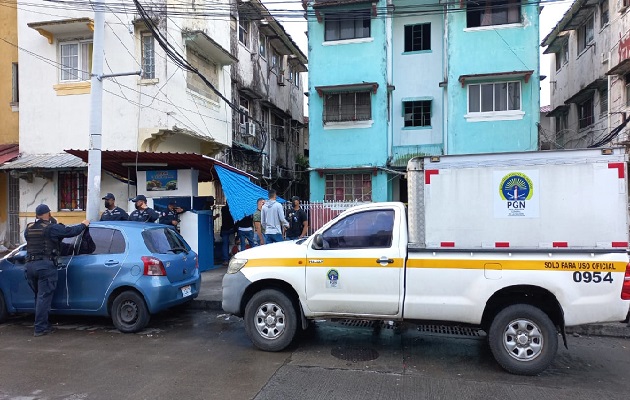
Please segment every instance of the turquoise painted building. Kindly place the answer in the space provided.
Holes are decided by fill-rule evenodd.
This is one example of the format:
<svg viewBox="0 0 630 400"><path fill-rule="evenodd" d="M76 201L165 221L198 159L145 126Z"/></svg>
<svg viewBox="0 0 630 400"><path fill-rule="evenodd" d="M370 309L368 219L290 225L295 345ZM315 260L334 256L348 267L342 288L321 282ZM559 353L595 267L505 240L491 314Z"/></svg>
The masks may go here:
<svg viewBox="0 0 630 400"><path fill-rule="evenodd" d="M536 150L539 114L538 33L538 5L518 0L498 0L452 2L438 7L434 1L392 0L314 0L306 3L309 41L309 70L310 200L406 201L407 195L403 172L409 159L419 155L465 154Z"/></svg>

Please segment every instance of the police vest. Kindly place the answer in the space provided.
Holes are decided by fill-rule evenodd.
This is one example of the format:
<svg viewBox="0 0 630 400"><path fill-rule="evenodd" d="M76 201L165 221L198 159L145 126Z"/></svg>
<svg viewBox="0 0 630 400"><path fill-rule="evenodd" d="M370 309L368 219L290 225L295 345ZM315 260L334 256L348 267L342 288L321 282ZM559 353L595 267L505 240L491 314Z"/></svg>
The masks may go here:
<svg viewBox="0 0 630 400"><path fill-rule="evenodd" d="M58 244L52 241L49 236L46 235L46 231L50 228L51 224L49 221L42 220L38 220L35 222L28 224L25 233L27 252L29 258L41 258L43 259L52 257L58 255Z"/></svg>

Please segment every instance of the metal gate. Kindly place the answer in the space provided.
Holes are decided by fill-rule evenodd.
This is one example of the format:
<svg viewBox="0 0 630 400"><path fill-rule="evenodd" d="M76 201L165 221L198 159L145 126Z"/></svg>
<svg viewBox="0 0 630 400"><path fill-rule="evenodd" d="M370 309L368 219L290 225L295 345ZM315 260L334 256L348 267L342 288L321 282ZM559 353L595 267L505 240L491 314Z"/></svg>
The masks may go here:
<svg viewBox="0 0 630 400"><path fill-rule="evenodd" d="M14 247L20 244L19 210L19 178L13 176L9 173L8 184L8 235L9 247Z"/></svg>

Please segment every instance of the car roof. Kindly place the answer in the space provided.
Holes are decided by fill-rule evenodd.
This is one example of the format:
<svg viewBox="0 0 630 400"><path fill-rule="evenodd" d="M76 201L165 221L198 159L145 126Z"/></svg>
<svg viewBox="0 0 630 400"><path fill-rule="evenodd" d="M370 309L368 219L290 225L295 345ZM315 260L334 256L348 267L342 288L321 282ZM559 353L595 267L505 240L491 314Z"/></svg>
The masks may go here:
<svg viewBox="0 0 630 400"><path fill-rule="evenodd" d="M140 222L130 221L99 221L90 223L90 227L102 227L117 228L126 231L143 230L159 228L168 228L168 225L161 224Z"/></svg>

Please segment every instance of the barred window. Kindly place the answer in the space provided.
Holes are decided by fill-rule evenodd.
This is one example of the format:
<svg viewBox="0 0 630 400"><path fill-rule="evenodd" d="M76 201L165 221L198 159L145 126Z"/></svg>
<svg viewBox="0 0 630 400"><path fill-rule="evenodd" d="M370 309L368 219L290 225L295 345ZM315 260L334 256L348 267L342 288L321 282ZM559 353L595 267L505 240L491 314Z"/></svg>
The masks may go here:
<svg viewBox="0 0 630 400"><path fill-rule="evenodd" d="M332 93L326 93L324 97L324 122L362 121L371 119L371 95L369 91L362 91L360 92Z"/></svg>
<svg viewBox="0 0 630 400"><path fill-rule="evenodd" d="M372 182L370 174L327 174L325 177L325 200L348 201L372 201Z"/></svg>
<svg viewBox="0 0 630 400"><path fill-rule="evenodd" d="M345 40L370 37L371 23L370 10L355 10L353 11L332 12L325 14L325 41L330 41Z"/></svg>
<svg viewBox="0 0 630 400"><path fill-rule="evenodd" d="M154 39L151 33L144 33L141 37L142 64L142 79L155 79L155 68Z"/></svg>
<svg viewBox="0 0 630 400"><path fill-rule="evenodd" d="M425 24L410 25L404 26L404 51L409 52L431 50L431 39L430 35L431 31L431 23L423 23Z"/></svg>
<svg viewBox="0 0 630 400"><path fill-rule="evenodd" d="M85 210L87 193L87 178L84 172L68 171L58 172L58 210L68 210L72 211L77 210Z"/></svg>
<svg viewBox="0 0 630 400"><path fill-rule="evenodd" d="M431 127L431 100L423 100L421 101L407 101L403 102L404 112L404 127Z"/></svg>

